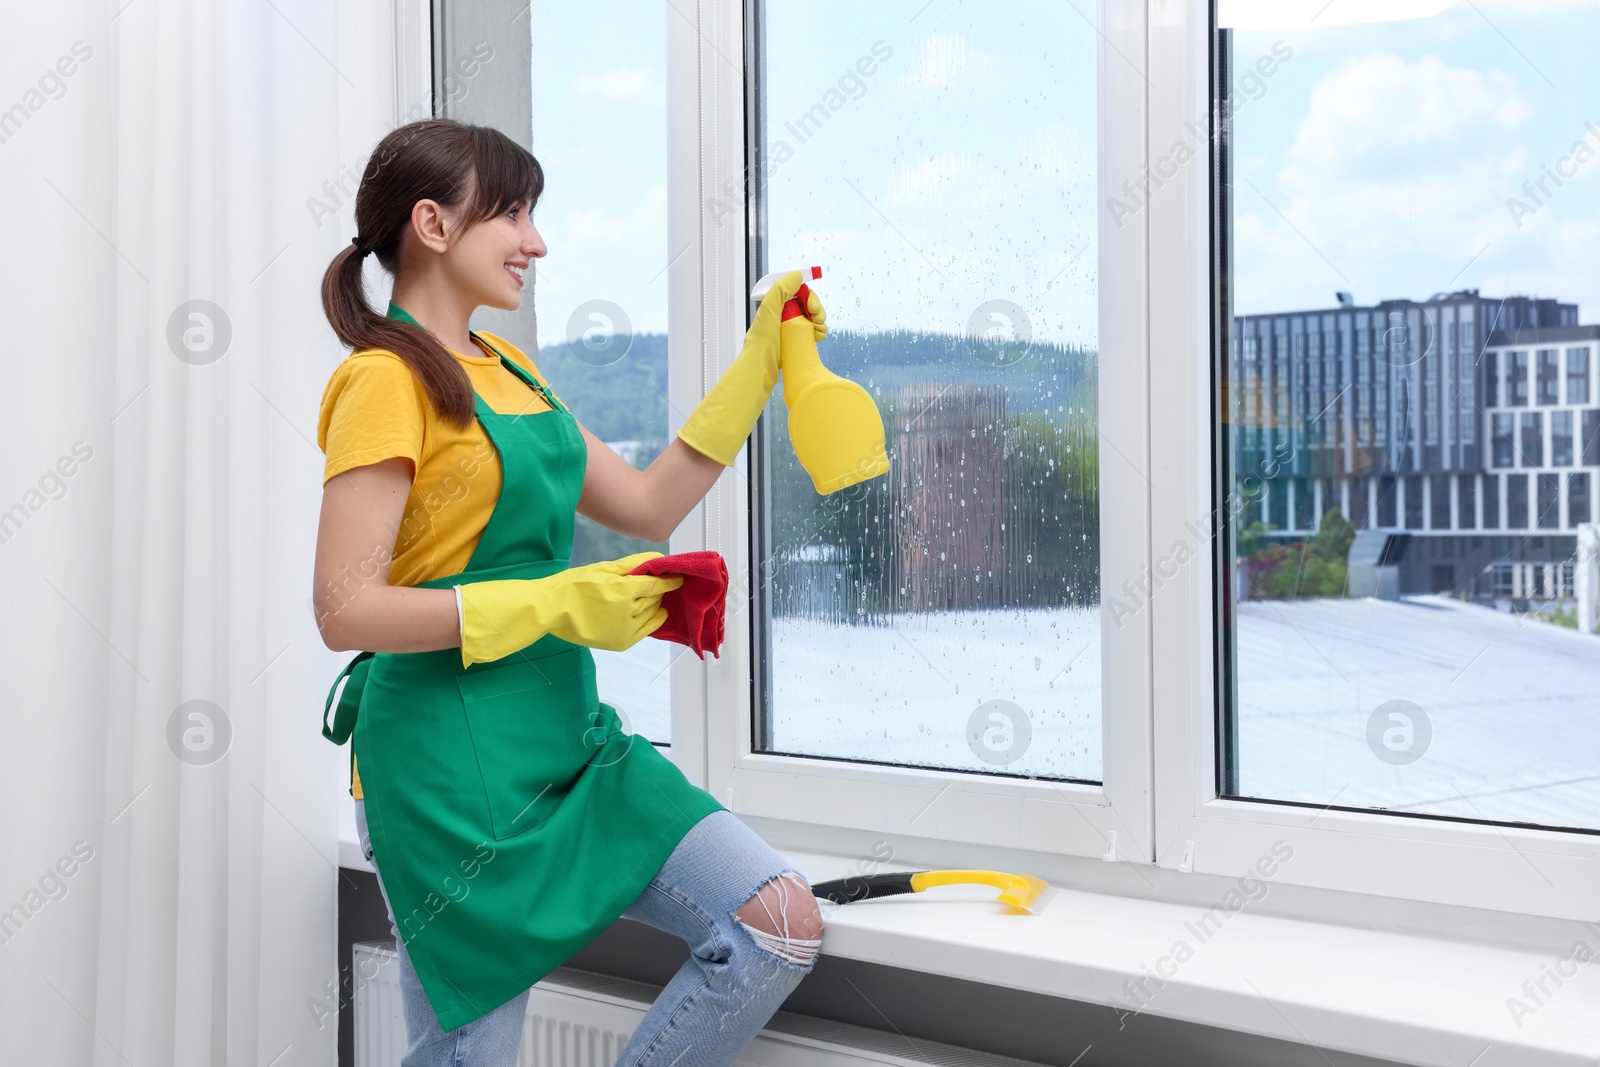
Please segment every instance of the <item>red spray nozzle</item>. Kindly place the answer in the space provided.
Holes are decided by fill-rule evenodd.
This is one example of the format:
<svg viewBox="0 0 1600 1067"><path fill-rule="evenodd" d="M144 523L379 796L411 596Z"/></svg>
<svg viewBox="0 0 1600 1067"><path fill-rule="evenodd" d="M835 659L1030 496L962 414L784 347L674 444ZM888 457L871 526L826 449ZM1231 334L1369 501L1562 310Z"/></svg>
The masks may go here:
<svg viewBox="0 0 1600 1067"><path fill-rule="evenodd" d="M761 300L780 277L790 270L777 270L764 275L753 287L750 295L752 300ZM801 269L802 277L805 281L821 280L823 269L819 266L811 266Z"/></svg>
<svg viewBox="0 0 1600 1067"><path fill-rule="evenodd" d="M803 315L809 319L807 308L810 292L807 285L803 282L795 297L785 302L781 318L786 320ZM771 288L787 271L774 271L762 277L751 290L751 300L761 300ZM802 277L807 281L821 280L823 269L819 266L810 266L801 269Z"/></svg>

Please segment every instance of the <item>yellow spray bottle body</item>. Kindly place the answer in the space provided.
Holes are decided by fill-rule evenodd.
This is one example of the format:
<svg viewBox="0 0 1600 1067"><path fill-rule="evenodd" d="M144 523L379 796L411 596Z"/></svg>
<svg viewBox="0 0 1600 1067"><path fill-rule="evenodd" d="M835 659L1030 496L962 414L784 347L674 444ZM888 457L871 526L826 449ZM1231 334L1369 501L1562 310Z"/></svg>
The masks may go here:
<svg viewBox="0 0 1600 1067"><path fill-rule="evenodd" d="M803 284L797 296L785 304L780 329L780 366L791 441L799 462L811 477L818 493L826 495L889 472L884 429L878 407L863 387L830 371L821 361L813 328L804 310L810 293ZM778 275L764 277L752 295L759 298ZM812 281L820 277L820 268L812 267L805 273Z"/></svg>

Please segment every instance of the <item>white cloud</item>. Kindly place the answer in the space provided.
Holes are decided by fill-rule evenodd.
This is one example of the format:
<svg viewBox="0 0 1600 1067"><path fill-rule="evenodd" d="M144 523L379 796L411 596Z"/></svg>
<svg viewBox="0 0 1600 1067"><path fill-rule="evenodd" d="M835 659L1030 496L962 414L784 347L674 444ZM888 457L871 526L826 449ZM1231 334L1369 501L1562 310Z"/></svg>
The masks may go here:
<svg viewBox="0 0 1600 1067"><path fill-rule="evenodd" d="M1088 174L1093 174L1093 162L1086 152L1082 137L1075 131L1058 124L1052 124L1033 131L1021 150L1020 163L1024 172L1037 171L1045 178L1060 172L1074 174L1086 170Z"/></svg>
<svg viewBox="0 0 1600 1067"><path fill-rule="evenodd" d="M1560 12L1592 10L1594 0L1476 0L1470 5L1464 0L1219 0L1218 25L1246 30L1279 29L1320 29L1336 26L1381 23L1431 18L1447 11L1477 8L1477 13L1495 19L1512 19Z"/></svg>
<svg viewBox="0 0 1600 1067"><path fill-rule="evenodd" d="M1526 258L1531 233L1518 232L1504 205L1525 175L1528 156L1517 136L1533 116L1533 108L1505 73L1450 66L1434 55L1409 62L1389 53L1353 58L1322 77L1309 93L1306 112L1275 177L1252 165L1242 165L1236 203L1236 241L1241 307L1323 306L1334 289L1352 289L1366 302L1392 297L1424 298L1436 291L1482 284L1493 266Z"/></svg>
<svg viewBox="0 0 1600 1067"><path fill-rule="evenodd" d="M1419 169L1452 169L1470 144L1489 145L1496 139L1486 135L1492 127L1504 134L1524 124L1532 114L1532 107L1518 92L1514 81L1503 72L1451 67L1434 55L1410 63L1393 54L1382 53L1351 59L1322 78L1311 92L1308 112L1298 128L1281 180L1295 190L1343 186L1351 176L1365 176L1398 168L1408 176Z"/></svg>
<svg viewBox="0 0 1600 1067"><path fill-rule="evenodd" d="M993 206L997 199L990 168L980 163L971 153L943 153L895 166L886 180L885 210L983 210Z"/></svg>
<svg viewBox="0 0 1600 1067"><path fill-rule="evenodd" d="M916 58L911 68L897 79L897 85L910 90L931 91L942 90L961 82L982 77L992 66L990 54L969 47L967 39L963 36L934 33L917 41Z"/></svg>
<svg viewBox="0 0 1600 1067"><path fill-rule="evenodd" d="M1395 21L1432 17L1450 7L1455 0L1219 0L1218 25L1246 29L1311 28Z"/></svg>
<svg viewBox="0 0 1600 1067"><path fill-rule="evenodd" d="M538 264L539 344L564 342L569 315L583 301L600 298L614 301L626 311L636 332L660 332L666 329L666 274L668 261L665 184L658 183L640 191L636 198L616 198L616 210L565 208L552 202L550 216L538 224L550 251Z"/></svg>
<svg viewBox="0 0 1600 1067"><path fill-rule="evenodd" d="M534 141L534 153L547 173L547 182L551 170L574 165L599 158L600 154L598 146L593 142L586 142L573 146L543 147L536 131Z"/></svg>
<svg viewBox="0 0 1600 1067"><path fill-rule="evenodd" d="M962 152L941 153L894 166L885 182L884 210L990 212L1005 203L1016 204L1026 197L1039 196L1039 187L1094 181L1095 162L1079 134L1057 123L1031 129L1020 139L1014 158L1002 160L993 154Z"/></svg>
<svg viewBox="0 0 1600 1067"><path fill-rule="evenodd" d="M800 256L787 249L773 249L776 256L823 264L825 278L817 285L832 327L868 331L895 328L963 333L973 309L986 300L1003 296L1025 307L1035 340L1094 345L1098 314L1094 248L1085 249L1070 269L1062 270L1083 245L1080 241L1063 253L1031 249L1019 254L1016 271L997 271L992 242L973 242L965 231L935 220L922 224L897 220L898 233L885 229L871 213L807 231ZM1016 284L1000 286L1002 279Z"/></svg>
<svg viewBox="0 0 1600 1067"><path fill-rule="evenodd" d="M1239 118L1234 256L1237 306L1247 312L1329 306L1334 290L1352 290L1362 303L1401 297L1424 299L1438 291L1477 287L1487 294L1532 293L1583 303L1586 319L1596 311L1600 281L1591 267L1600 228L1600 155L1580 167L1533 216L1513 217L1507 198L1518 197L1581 138L1600 151L1600 134L1586 132L1577 118L1551 112L1536 75L1514 64L1506 71L1453 65L1432 54L1410 62L1390 53L1351 58L1323 75L1304 98L1302 119L1292 128L1265 129L1270 103Z"/></svg>
<svg viewBox="0 0 1600 1067"><path fill-rule="evenodd" d="M596 74L583 73L579 75L574 87L574 96L591 98L606 102L661 103L664 99L664 87L650 67L619 67Z"/></svg>
<svg viewBox="0 0 1600 1067"><path fill-rule="evenodd" d="M1503 17L1512 19L1568 11L1593 11L1595 0L1473 0L1483 13L1496 19Z"/></svg>

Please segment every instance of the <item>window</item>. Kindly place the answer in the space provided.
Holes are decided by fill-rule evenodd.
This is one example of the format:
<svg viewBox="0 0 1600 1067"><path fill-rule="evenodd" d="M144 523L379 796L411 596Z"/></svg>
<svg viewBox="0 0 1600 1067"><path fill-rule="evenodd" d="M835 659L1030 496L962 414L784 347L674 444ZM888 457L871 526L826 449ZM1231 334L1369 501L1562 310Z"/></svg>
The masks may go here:
<svg viewBox="0 0 1600 1067"><path fill-rule="evenodd" d="M1543 414L1538 412L1526 412L1521 414L1520 447L1520 466L1538 468L1543 465L1544 444L1543 425Z"/></svg>
<svg viewBox="0 0 1600 1067"><path fill-rule="evenodd" d="M1506 405L1517 407L1527 406L1529 397L1529 385L1528 381L1529 369L1528 353L1524 351L1512 351L1509 355Z"/></svg>
<svg viewBox="0 0 1600 1067"><path fill-rule="evenodd" d="M1493 593L1496 597L1510 598L1520 592L1519 586L1520 566L1508 564L1495 564L1492 571Z"/></svg>
<svg viewBox="0 0 1600 1067"><path fill-rule="evenodd" d="M1515 414L1497 412L1492 415L1493 437L1493 463L1496 468L1508 468L1515 465L1515 445L1514 438Z"/></svg>
<svg viewBox="0 0 1600 1067"><path fill-rule="evenodd" d="M592 7L538 0L528 11L533 53L532 129L534 153L546 171L546 185L535 220L550 250L529 280L538 311L538 366L587 427L637 468L646 467L668 443L667 265L672 257L666 232L667 126L664 96L667 16L660 7L621 23ZM670 663L683 646L648 639L621 653L594 649L598 697L616 708L633 730L656 742L667 742L670 731ZM571 560L574 566L669 546L633 540L578 515ZM605 41L604 50L573 46L573 42Z"/></svg>
<svg viewBox="0 0 1600 1067"><path fill-rule="evenodd" d="M1293 480L1294 517L1293 528L1297 530L1307 530L1313 528L1313 488L1310 480L1301 478Z"/></svg>
<svg viewBox="0 0 1600 1067"><path fill-rule="evenodd" d="M1567 393L1566 400L1567 404L1582 405L1589 403L1589 377L1590 349L1586 347L1567 348Z"/></svg>
<svg viewBox="0 0 1600 1067"><path fill-rule="evenodd" d="M1592 521L1592 507L1590 493L1590 475L1588 471L1568 474L1568 527L1573 528Z"/></svg>
<svg viewBox="0 0 1600 1067"><path fill-rule="evenodd" d="M767 695L758 733L759 751L1095 782L1100 780L1100 525L1095 223L1095 33L1072 9L957 7L942 17L940 32L903 43L906 15L869 15L856 5L837 4L837 24L809 5L765 5L764 271L820 263L831 332L821 351L828 365L872 391L887 430L892 473L829 496L819 496L791 448L782 396L768 407L762 462L769 489L761 555L770 572L762 660ZM952 121L942 102L953 92L983 121ZM989 77L981 68L1003 61L1017 77ZM818 81L818 70L848 71L837 87Z"/></svg>
<svg viewBox="0 0 1600 1067"><path fill-rule="evenodd" d="M1441 474L1430 477L1430 528L1437 530L1451 530L1451 476Z"/></svg>
<svg viewBox="0 0 1600 1067"><path fill-rule="evenodd" d="M1553 405L1561 402L1560 352L1554 348L1537 351L1538 397L1538 405Z"/></svg>
<svg viewBox="0 0 1600 1067"><path fill-rule="evenodd" d="M1359 300L1337 314L1369 314L1380 324L1376 374L1393 383L1388 396L1367 398L1393 431L1362 473L1377 478L1377 523L1407 530L1560 529L1563 487L1569 512L1589 508L1584 490L1547 466L1572 467L1581 448L1570 410L1546 412L1530 408L1589 402L1587 348L1576 359L1546 331L1576 326L1579 303L1600 281L1600 261L1577 247L1554 253L1541 239L1509 238L1469 266L1445 253L1459 233L1494 227L1524 175L1502 178L1495 167L1510 154L1543 157L1551 143L1571 144L1556 95L1506 42L1542 32L1600 32L1600 4L1568 5L1562 17L1501 6L1490 22L1470 5L1431 5L1436 14L1386 18L1346 10L1337 26L1290 11L1292 4L1222 3L1213 107L1230 120L1218 151L1219 316L1236 323L1333 314L1331 293L1354 291ZM1216 587L1219 797L1308 805L1322 826L1325 806L1600 829L1600 815L1575 786L1554 783L1600 772L1600 763L1527 750L1525 763L1510 755L1521 726L1468 741L1456 734L1448 759L1418 740L1431 725L1439 745L1473 705L1457 678L1477 694L1523 687L1530 661L1547 665L1552 688L1539 698L1538 719L1554 726L1590 703L1600 680L1600 655L1565 674L1566 636L1546 625L1527 649L1499 647L1496 605L1519 567L1542 573L1555 566L1550 548L1513 536L1496 556L1467 546L1470 537L1411 537L1404 550L1325 523L1319 534L1290 547L1234 534L1221 569L1248 568L1250 599L1230 599L1227 586ZM1576 224L1600 214L1600 185L1570 182L1535 207L1544 225ZM1257 103L1232 77L1275 48L1278 62ZM1237 461L1228 438L1219 434L1217 502L1237 489ZM1540 53L1541 71L1587 80L1585 59ZM1457 90L1435 111L1438 80L1487 90L1476 102ZM1481 407L1488 410L1485 457L1468 437ZM1528 115L1513 122L1487 101L1515 99ZM1406 229L1405 245L1373 242L1392 226ZM1219 398L1227 403L1227 359L1218 358ZM1422 669L1415 653L1438 649L1439 667ZM1477 354L1476 347L1508 339L1524 346ZM1432 199L1448 187L1463 195L1457 207ZM1499 473L1478 474L1468 458L1486 458ZM1514 801L1503 790L1512 778L1528 791ZM1432 201L1423 218L1397 206ZM1454 598L1447 609L1420 602L1446 593ZM1237 420L1225 407L1213 415L1218 428Z"/></svg>
<svg viewBox="0 0 1600 1067"><path fill-rule="evenodd" d="M1103 67L1143 38L1124 26L1098 27L1076 7L953 0L918 21L916 6L823 1L802 6L747 2L743 70L724 62L725 40L701 54L702 93L744 94L747 128L718 125L719 145L744 145L744 157L702 156L704 188L731 187L744 216L700 224L706 247L745 241L745 276L817 264L830 333L818 348L825 365L867 390L883 417L890 473L823 496L795 455L783 387L776 391L751 442L748 489L727 496L743 529L717 528L751 574L747 662L708 667L709 788L729 792L739 813L955 841L1001 843L1085 855L1150 854L1148 792L1114 800L1103 782L1148 776L1148 752L1102 731L1102 716L1133 715L1142 697L1124 671L1146 662L1149 602L1162 580L1148 565L1147 414L1139 395L1145 326L1128 314L1102 319L1101 308L1138 296L1129 256L1142 258L1156 177L1131 180L1106 207L1097 182L1104 171L1139 175L1145 146L1101 129L1100 114L1128 114L1144 82L1107 81ZM1252 342L1240 443L1271 465L1250 498L1286 523L1291 481L1310 472L1274 456L1292 437L1303 454L1307 429L1292 418L1288 323L1238 333ZM1212 536L1203 532L1161 567L1200 568ZM1196 144L1155 165L1203 170ZM998 797L1023 816L998 829L989 816ZM1104 264L1119 264L1120 295L1101 296ZM1103 347L1129 357L1102 365Z"/></svg>
<svg viewBox="0 0 1600 1067"><path fill-rule="evenodd" d="M1477 383L1479 354L1473 346L1471 335L1472 323L1468 321L1461 324L1461 346L1457 359L1454 395L1459 429L1460 469L1474 470L1479 466L1478 421L1481 414ZM1464 319L1471 319L1473 310L1469 305L1456 309Z"/></svg>
<svg viewBox="0 0 1600 1067"><path fill-rule="evenodd" d="M1507 495L1507 528L1512 529L1529 529L1529 475L1518 473L1506 475Z"/></svg>
<svg viewBox="0 0 1600 1067"><path fill-rule="evenodd" d="M1537 524L1539 528L1559 528L1561 524L1560 501L1560 491L1561 475L1553 473L1543 473L1538 475Z"/></svg>
<svg viewBox="0 0 1600 1067"><path fill-rule="evenodd" d="M1573 416L1571 411L1562 410L1551 413L1551 466L1573 466Z"/></svg>
<svg viewBox="0 0 1600 1067"><path fill-rule="evenodd" d="M1521 420L1539 380L1526 352L1582 344L1577 301L1597 290L1583 242L1552 239L1600 216L1600 184L1570 180L1525 229L1501 213L1540 161L1574 138L1573 92L1554 93L1469 5L1433 4L1439 15L1366 24L1340 4L1296 27L1209 24L1212 8L1279 15L1271 2L1144 6L1053 5L965 0L788 7L749 3L669 7L636 24L535 5L534 127L551 186L538 220L553 248L540 267L541 356L609 402L646 409L607 440L664 438L736 352L751 310L742 290L765 269L821 263L832 334L820 348L827 364L869 390L885 417L894 472L853 490L820 497L795 462L780 389L747 451L673 543L723 551L732 577L725 654L645 674L657 710L672 679L673 759L781 847L850 851L869 840L917 838L918 861L956 867L1055 853L1228 877L1283 837L1303 856L1281 878L1313 887L1592 918L1591 840L1529 826L1595 828L1593 746L1550 743L1594 701L1600 662L1550 653L1577 635L1493 614L1557 581L1572 535L1539 525L1552 488L1519 470ZM1600 40L1600 1L1494 7L1487 14L1565 90L1588 84L1587 54L1543 43ZM1600 429L1600 397L1577 402L1573 468L1560 468L1568 524L1592 509ZM626 309L629 329L584 315L576 345L566 332L581 303L598 298ZM605 367L581 359L609 335L633 339L625 357ZM648 737L664 738L665 720L623 704ZM639 345L669 330L673 341L659 365ZM1092 866L1140 886L1140 867ZM1516 705L1512 720L1477 711Z"/></svg>
<svg viewBox="0 0 1600 1067"><path fill-rule="evenodd" d="M1394 527L1397 523L1399 481L1393 474L1380 475L1378 482L1378 526L1383 527Z"/></svg>

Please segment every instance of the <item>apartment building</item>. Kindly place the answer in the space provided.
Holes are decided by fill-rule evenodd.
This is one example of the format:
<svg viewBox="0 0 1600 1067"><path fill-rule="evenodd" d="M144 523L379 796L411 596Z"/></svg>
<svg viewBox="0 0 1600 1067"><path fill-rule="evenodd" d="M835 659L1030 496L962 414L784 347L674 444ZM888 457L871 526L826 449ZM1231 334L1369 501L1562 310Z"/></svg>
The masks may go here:
<svg viewBox="0 0 1600 1067"><path fill-rule="evenodd" d="M1343 293L1336 308L1237 317L1227 374L1227 478L1249 502L1243 513L1281 539L1312 534L1324 513L1337 506L1357 528L1408 531L1400 591L1463 593L1472 597L1548 599L1570 595L1577 525L1594 520L1595 475L1600 471L1600 408L1596 388L1600 326L1578 324L1578 306L1540 297L1485 298L1478 290L1462 290L1421 301L1391 300L1363 308Z"/></svg>

